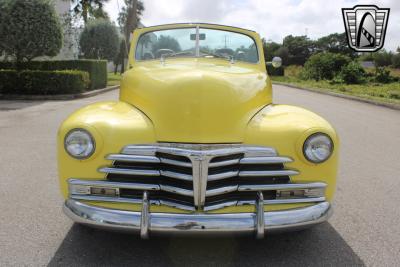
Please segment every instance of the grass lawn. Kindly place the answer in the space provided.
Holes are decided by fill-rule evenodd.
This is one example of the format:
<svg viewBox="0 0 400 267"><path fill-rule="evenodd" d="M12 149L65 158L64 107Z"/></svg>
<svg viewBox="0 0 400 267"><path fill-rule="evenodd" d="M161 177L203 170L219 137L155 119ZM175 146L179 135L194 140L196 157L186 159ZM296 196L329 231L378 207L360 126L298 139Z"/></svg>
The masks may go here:
<svg viewBox="0 0 400 267"><path fill-rule="evenodd" d="M352 85L344 84L339 84L328 81L302 80L295 76L298 72L300 68L290 66L288 72L285 69L285 76L273 76L271 77L274 82L286 83L301 87L309 88L321 91L327 91L355 96L362 98L374 100L378 102L390 103L395 104L400 104L400 82L394 82L386 84L377 83L373 82L369 82L362 84L350 84ZM392 70L392 74L397 75L396 70Z"/></svg>
<svg viewBox="0 0 400 267"><path fill-rule="evenodd" d="M121 76L119 73L115 74L113 72L109 72L108 75L108 77L107 86L111 86L118 85L120 84Z"/></svg>

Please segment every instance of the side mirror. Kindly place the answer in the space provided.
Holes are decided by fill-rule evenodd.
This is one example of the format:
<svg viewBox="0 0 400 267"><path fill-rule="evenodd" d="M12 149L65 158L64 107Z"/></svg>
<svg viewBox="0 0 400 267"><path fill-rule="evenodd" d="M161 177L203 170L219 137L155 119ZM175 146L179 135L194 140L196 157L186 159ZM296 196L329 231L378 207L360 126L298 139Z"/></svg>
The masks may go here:
<svg viewBox="0 0 400 267"><path fill-rule="evenodd" d="M274 57L272 60L272 65L274 68L278 68L282 66L282 59L279 57Z"/></svg>

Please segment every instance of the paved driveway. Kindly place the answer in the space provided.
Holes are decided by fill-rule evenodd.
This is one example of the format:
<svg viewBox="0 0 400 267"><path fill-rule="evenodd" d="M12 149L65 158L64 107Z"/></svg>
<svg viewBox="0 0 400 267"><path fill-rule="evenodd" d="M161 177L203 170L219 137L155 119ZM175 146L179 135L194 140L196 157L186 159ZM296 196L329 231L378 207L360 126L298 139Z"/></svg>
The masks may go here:
<svg viewBox="0 0 400 267"><path fill-rule="evenodd" d="M99 231L74 225L61 213L62 200L60 196L56 177L55 140L59 123L75 109L93 102L110 99L117 99L117 90L87 99L63 102L46 102L0 101L0 266L42 265L63 266L83 265L102 266L110 265L129 266L206 266L245 266L278 265L286 266L319 265L353 266L357 265L400 266L400 112L371 105L276 85L274 89L275 102L292 104L309 108L325 117L335 125L342 139L341 166L335 205L335 213L329 222L303 232L269 236L263 241L247 238L197 239L189 238L155 238L143 241L134 236Z"/></svg>

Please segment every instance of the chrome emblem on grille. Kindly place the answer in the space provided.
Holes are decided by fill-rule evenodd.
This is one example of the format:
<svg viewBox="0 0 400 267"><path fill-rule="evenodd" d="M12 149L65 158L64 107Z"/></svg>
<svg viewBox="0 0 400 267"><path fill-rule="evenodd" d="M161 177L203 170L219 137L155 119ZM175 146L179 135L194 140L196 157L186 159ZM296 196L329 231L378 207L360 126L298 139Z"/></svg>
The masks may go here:
<svg viewBox="0 0 400 267"><path fill-rule="evenodd" d="M213 156L201 154L194 155L192 154L188 156L192 163L193 180L193 184L194 202L195 206L199 208L204 206L207 185L208 169L208 165L212 157Z"/></svg>
<svg viewBox="0 0 400 267"><path fill-rule="evenodd" d="M374 5L358 5L351 8L342 8L342 13L347 35L349 47L359 52L374 52L382 48L384 44L385 36L388 20L390 9L388 8L379 8Z"/></svg>

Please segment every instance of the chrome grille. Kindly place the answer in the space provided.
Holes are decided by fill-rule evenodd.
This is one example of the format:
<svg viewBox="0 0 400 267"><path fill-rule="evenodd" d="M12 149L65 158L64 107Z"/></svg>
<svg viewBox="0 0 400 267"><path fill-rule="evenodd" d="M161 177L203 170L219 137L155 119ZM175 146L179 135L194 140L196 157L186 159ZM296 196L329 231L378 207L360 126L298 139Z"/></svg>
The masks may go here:
<svg viewBox="0 0 400 267"><path fill-rule="evenodd" d="M304 190L301 192L311 192L315 188L326 188L324 183L296 184L290 183L290 177L299 174L297 170L285 168L285 163L292 162L291 158L279 155L273 148L238 145L169 144L163 143L155 145L133 145L125 147L120 154L112 154L107 156L107 160L112 160L111 166L101 167L99 171L106 174L107 181L97 181L70 179L70 186L89 186L103 188L115 188L115 196L101 196L85 193L73 195L78 199L87 199L118 202L141 203L144 192L148 192L148 199L151 204L165 205L187 210L213 210L228 206L243 205L255 205L258 192L263 194L265 204L311 202L324 201L324 197L315 197L311 194L300 198L286 195L284 190Z"/></svg>

